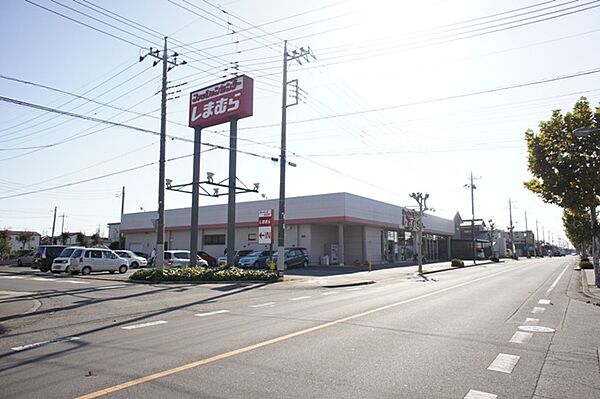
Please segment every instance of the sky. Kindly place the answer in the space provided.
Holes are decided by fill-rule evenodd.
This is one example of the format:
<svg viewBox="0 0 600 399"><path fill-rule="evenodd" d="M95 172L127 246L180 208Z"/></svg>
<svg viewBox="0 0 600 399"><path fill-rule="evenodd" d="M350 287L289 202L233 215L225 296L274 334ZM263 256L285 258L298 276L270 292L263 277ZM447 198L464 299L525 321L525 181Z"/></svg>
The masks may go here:
<svg viewBox="0 0 600 399"><path fill-rule="evenodd" d="M237 178L247 187L260 182L260 194L238 194L238 202L279 197L279 166L270 159L279 157L284 39L289 50L309 47L316 58L289 63L288 79L299 81L299 103L287 109L287 158L297 166L287 168L286 197L344 191L401 206L416 206L410 192L428 193L430 212L451 219L458 211L465 220L471 218L470 174L474 176L475 217L493 221L501 230L509 227L509 198L516 231L527 228L552 241L565 240L559 207L546 203L522 186L530 178L524 132L550 117L553 109L568 111L582 95L595 107L600 102L600 24L600 1L402 1L308 0L300 2L261 0L206 1L202 0L13 0L0 2L0 125L0 228L51 233L55 206L57 210L56 232L107 233L106 223L119 222L124 186L124 212L157 211L158 196L161 66L153 66L153 57L138 60L152 48L162 49L166 35L170 54L187 63L173 68L168 74L171 97L167 104L166 178L180 185L192 181L193 130L187 126L189 93L231 77L236 72L254 78L254 116L238 121ZM218 182L228 178L228 151L229 137L228 124L202 130L201 177L210 171ZM190 207L191 195L167 190L165 209ZM200 205L226 203L226 197L200 197Z"/></svg>

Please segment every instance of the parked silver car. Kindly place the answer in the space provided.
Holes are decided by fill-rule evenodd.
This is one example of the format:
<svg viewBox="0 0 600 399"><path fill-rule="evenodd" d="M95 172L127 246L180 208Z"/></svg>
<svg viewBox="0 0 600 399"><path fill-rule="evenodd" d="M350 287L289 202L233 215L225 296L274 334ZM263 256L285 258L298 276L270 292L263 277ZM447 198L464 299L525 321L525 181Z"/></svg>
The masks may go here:
<svg viewBox="0 0 600 399"><path fill-rule="evenodd" d="M118 256L111 250L103 248L87 248L83 249L78 249L74 252L70 267L71 273L75 274L80 273L85 275L98 271L108 271L112 273L119 270L119 273L125 273L128 269L128 264L127 260Z"/></svg>
<svg viewBox="0 0 600 399"><path fill-rule="evenodd" d="M55 258L52 262L51 271L54 273L61 273L59 272L69 273L72 259L80 253L76 250L85 250L85 247L77 246L67 247L60 253L59 257Z"/></svg>
<svg viewBox="0 0 600 399"><path fill-rule="evenodd" d="M34 255L34 251L31 251L17 258L17 263L20 267L25 265L29 266L33 264Z"/></svg>
<svg viewBox="0 0 600 399"><path fill-rule="evenodd" d="M174 267L182 267L189 266L190 262L190 250L168 250L164 252L164 266L169 268ZM199 266L208 266L208 263L197 255L197 260L196 264Z"/></svg>
<svg viewBox="0 0 600 399"><path fill-rule="evenodd" d="M127 250L115 250L114 252L119 256L125 259L127 259L129 268L146 267L148 263L147 259L134 253L134 252Z"/></svg>

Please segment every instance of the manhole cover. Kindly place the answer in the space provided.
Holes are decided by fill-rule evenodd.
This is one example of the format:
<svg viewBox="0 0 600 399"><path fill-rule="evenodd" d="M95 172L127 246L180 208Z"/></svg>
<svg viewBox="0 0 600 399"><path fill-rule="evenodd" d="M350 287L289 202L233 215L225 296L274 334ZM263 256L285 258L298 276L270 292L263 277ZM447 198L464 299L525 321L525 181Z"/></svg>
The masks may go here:
<svg viewBox="0 0 600 399"><path fill-rule="evenodd" d="M537 326L519 326L518 329L524 331L532 332L549 333L555 332L555 329L547 327Z"/></svg>

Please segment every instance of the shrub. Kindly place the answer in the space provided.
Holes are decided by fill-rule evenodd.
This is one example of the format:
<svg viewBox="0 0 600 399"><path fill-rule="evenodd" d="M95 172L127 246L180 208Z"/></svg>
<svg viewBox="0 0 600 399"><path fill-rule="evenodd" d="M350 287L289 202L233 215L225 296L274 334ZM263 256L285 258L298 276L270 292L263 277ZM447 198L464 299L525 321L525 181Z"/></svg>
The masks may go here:
<svg viewBox="0 0 600 399"><path fill-rule="evenodd" d="M273 282L279 279L277 273L264 270L247 269L243 269L235 267L229 267L209 268L200 266L194 267L166 268L161 271L154 269L140 269L133 273L129 278L136 281L149 281L153 282L170 281L208 281L212 282L221 281L264 281Z"/></svg>
<svg viewBox="0 0 600 399"><path fill-rule="evenodd" d="M455 258L451 260L451 266L454 267L464 267L464 261L463 261L460 259Z"/></svg>
<svg viewBox="0 0 600 399"><path fill-rule="evenodd" d="M494 255L493 255L489 257L489 260L493 262L499 262L499 258Z"/></svg>
<svg viewBox="0 0 600 399"><path fill-rule="evenodd" d="M589 260L587 261L582 261L584 260L580 261L580 268L583 269L593 269L593 265Z"/></svg>
<svg viewBox="0 0 600 399"><path fill-rule="evenodd" d="M589 258L588 257L584 255L580 255L580 261L589 261Z"/></svg>

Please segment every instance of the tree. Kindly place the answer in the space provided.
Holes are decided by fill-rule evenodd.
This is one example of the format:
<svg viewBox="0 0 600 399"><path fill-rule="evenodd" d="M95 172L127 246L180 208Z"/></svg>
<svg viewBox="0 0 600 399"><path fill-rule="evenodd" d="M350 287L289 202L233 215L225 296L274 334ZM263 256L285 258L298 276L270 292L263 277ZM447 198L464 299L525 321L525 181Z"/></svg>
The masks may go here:
<svg viewBox="0 0 600 399"><path fill-rule="evenodd" d="M63 245L66 245L68 240L70 239L71 235L71 233L66 232L62 232L60 238L61 236L61 241Z"/></svg>
<svg viewBox="0 0 600 399"><path fill-rule="evenodd" d="M596 220L596 209L600 204L600 131L596 131L585 135L575 134L575 130L581 128L600 128L600 106L593 112L586 98L582 96L575 104L572 112L568 112L563 116L559 110L554 110L549 121L541 121L539 125L540 133L536 134L529 128L525 134L528 150L528 168L534 178L524 183L527 188L541 197L546 202L558 205L564 209L581 210L589 210L592 233L592 250L596 281L596 286L600 287L600 267L599 263L600 247L600 233Z"/></svg>
<svg viewBox="0 0 600 399"><path fill-rule="evenodd" d="M591 224L590 222L591 218L590 213L584 210L574 210L566 208L563 212L563 218L562 216L563 224L567 237L576 248L580 249L582 255L586 254L591 240Z"/></svg>
<svg viewBox="0 0 600 399"><path fill-rule="evenodd" d="M91 236L91 241L94 246L97 246L102 243L102 239L98 231Z"/></svg>
<svg viewBox="0 0 600 399"><path fill-rule="evenodd" d="M25 231L25 232L20 233L17 237L17 240L22 243L22 248L20 249L24 249L25 245L30 242L33 237L33 234L34 233Z"/></svg>
<svg viewBox="0 0 600 399"><path fill-rule="evenodd" d="M11 251L11 242L9 230L5 229L4 230L0 230L0 258L5 258L9 256Z"/></svg>
<svg viewBox="0 0 600 399"><path fill-rule="evenodd" d="M89 246L89 240L87 236L82 232L78 232L76 235L76 239L79 245L86 247Z"/></svg>

